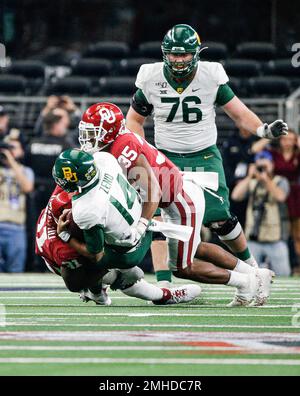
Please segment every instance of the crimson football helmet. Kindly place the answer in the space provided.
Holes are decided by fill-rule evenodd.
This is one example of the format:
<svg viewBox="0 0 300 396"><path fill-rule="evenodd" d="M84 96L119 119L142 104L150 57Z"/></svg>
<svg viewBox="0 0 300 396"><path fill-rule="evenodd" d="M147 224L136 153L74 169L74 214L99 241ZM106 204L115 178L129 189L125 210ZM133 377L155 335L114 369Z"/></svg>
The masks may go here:
<svg viewBox="0 0 300 396"><path fill-rule="evenodd" d="M91 106L85 111L79 124L79 142L81 146L81 149L92 154L100 150L109 144L113 142L117 135L125 129L125 121L124 116L120 108L114 104L106 102L98 103ZM101 142L105 146L99 147L98 142Z"/></svg>
<svg viewBox="0 0 300 396"><path fill-rule="evenodd" d="M63 191L58 194L53 196L52 196L49 202L49 206L54 219L57 224L58 220L64 209L71 209L72 207L72 202L71 202L73 194Z"/></svg>

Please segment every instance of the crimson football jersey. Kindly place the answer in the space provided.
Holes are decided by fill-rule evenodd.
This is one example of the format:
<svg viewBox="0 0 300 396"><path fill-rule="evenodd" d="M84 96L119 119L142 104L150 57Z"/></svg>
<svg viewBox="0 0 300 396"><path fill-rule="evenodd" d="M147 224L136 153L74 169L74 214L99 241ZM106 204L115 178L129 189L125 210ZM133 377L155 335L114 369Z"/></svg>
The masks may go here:
<svg viewBox="0 0 300 396"><path fill-rule="evenodd" d="M128 130L125 131L125 132L117 136L114 142L110 145L109 152L116 158L123 169L126 169L128 179L138 179L139 170L136 166L137 160L141 154L145 157L153 170L158 181L162 192L162 196L159 207L163 208L169 206L171 202L173 202L178 193L182 191L182 183L183 185L182 175L179 169L162 153L140 136Z"/></svg>
<svg viewBox="0 0 300 396"><path fill-rule="evenodd" d="M52 204L55 200L55 209L57 212L60 201L55 199L58 194L64 191L57 185L50 198L46 208L42 210L37 223L35 246L35 253L43 258L48 268L58 274L60 274L60 268L63 264L79 258L79 255L76 250L59 238L57 234L57 226L52 211ZM65 201L60 204L65 207Z"/></svg>

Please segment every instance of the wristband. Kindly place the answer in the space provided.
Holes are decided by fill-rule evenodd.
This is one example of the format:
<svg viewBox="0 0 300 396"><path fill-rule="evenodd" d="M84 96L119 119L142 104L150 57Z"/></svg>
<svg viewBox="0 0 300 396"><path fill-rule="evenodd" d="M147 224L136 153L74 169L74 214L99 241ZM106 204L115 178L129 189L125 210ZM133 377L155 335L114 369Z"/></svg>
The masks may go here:
<svg viewBox="0 0 300 396"><path fill-rule="evenodd" d="M259 126L256 131L257 136L261 138L262 138L266 137L266 133L265 133L268 128L268 124L262 124L264 125Z"/></svg>
<svg viewBox="0 0 300 396"><path fill-rule="evenodd" d="M67 231L62 231L62 233L61 231L59 235L58 233L59 238L64 242L66 243L70 240L71 236L71 234Z"/></svg>

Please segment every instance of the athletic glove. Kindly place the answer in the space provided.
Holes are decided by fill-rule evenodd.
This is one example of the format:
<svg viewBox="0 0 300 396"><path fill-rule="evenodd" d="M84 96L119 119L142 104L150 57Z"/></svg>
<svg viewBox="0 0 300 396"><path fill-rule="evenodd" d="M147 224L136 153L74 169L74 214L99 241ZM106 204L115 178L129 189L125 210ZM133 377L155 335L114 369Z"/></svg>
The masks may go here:
<svg viewBox="0 0 300 396"><path fill-rule="evenodd" d="M146 232L149 225L149 221L146 219L141 217L137 225L131 229L131 234L125 239L117 240L115 241L116 245L124 247L128 247L137 245L140 240Z"/></svg>
<svg viewBox="0 0 300 396"><path fill-rule="evenodd" d="M257 128L257 136L261 137L262 138L274 139L278 138L283 135L287 135L288 133L288 125L282 120L277 120L270 124L265 123L261 126Z"/></svg>

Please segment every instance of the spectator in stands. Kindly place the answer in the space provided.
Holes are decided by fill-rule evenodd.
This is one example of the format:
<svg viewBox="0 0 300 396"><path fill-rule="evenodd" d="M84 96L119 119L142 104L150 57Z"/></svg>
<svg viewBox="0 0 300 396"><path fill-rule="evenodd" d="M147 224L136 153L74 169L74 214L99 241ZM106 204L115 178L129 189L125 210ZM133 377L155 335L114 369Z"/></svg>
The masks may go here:
<svg viewBox="0 0 300 396"><path fill-rule="evenodd" d="M263 265L263 259L267 259L271 267L277 275L290 275L290 270L289 257L287 244L288 234L288 218L287 209L285 202L288 196L290 190L288 180L282 176L274 175L274 164L272 154L267 151L263 151L255 155L255 163L249 166L248 175L236 185L232 193L232 199L238 201L243 199L248 195L249 199L247 209L245 234L249 242L250 248L259 265Z"/></svg>
<svg viewBox="0 0 300 396"><path fill-rule="evenodd" d="M69 124L69 120L68 113L62 109L54 109L54 110L46 114L43 120L43 128L44 132L42 137L35 137L30 141L28 149L28 157L27 162L31 168L35 171L36 177L36 191L35 196L37 214L45 207L52 192L55 186L54 185L52 175L52 168L56 158L62 151L73 146L73 143L67 134L67 128Z"/></svg>
<svg viewBox="0 0 300 396"><path fill-rule="evenodd" d="M32 191L34 187L34 172L28 167L23 166L20 162L24 155L24 152L20 140L11 133L5 137L0 147L0 272L24 272L26 253L26 231L25 227L26 221L26 195Z"/></svg>
<svg viewBox="0 0 300 396"><path fill-rule="evenodd" d="M227 185L231 193L237 182L246 177L248 172L248 167L250 163L253 163L254 157L251 149L253 144L258 139L252 134L244 129L240 129L238 134L234 133L229 139L224 141L222 147L224 167ZM235 201L231 202L232 211L238 218L243 228L245 224L245 218L247 203L247 199L239 202Z"/></svg>
<svg viewBox="0 0 300 396"><path fill-rule="evenodd" d="M46 106L42 110L37 120L34 128L34 132L36 136L41 136L43 133L43 119L47 114L55 109L63 109L68 113L69 117L69 123L68 127L72 130L76 129L80 120L81 114L80 110L77 107L73 101L69 96L65 95L61 96L52 95L48 97ZM76 131L76 139L77 137L77 130Z"/></svg>
<svg viewBox="0 0 300 396"><path fill-rule="evenodd" d="M287 200L288 209L289 213L291 234L293 241L297 258L296 267L292 270L298 274L300 271L300 137L293 131L289 129L289 134L279 139L279 144L275 147L269 147L270 142L266 139L262 139L253 146L254 151L258 151L268 147L273 156L274 164L274 173L285 177L289 180L290 186L290 193Z"/></svg>
<svg viewBox="0 0 300 396"><path fill-rule="evenodd" d="M25 141L24 137L19 129L15 128L11 128L9 127L10 119L8 111L1 105L0 106L0 142L7 136L13 137L15 140L19 140L22 144L22 148L25 149Z"/></svg>

